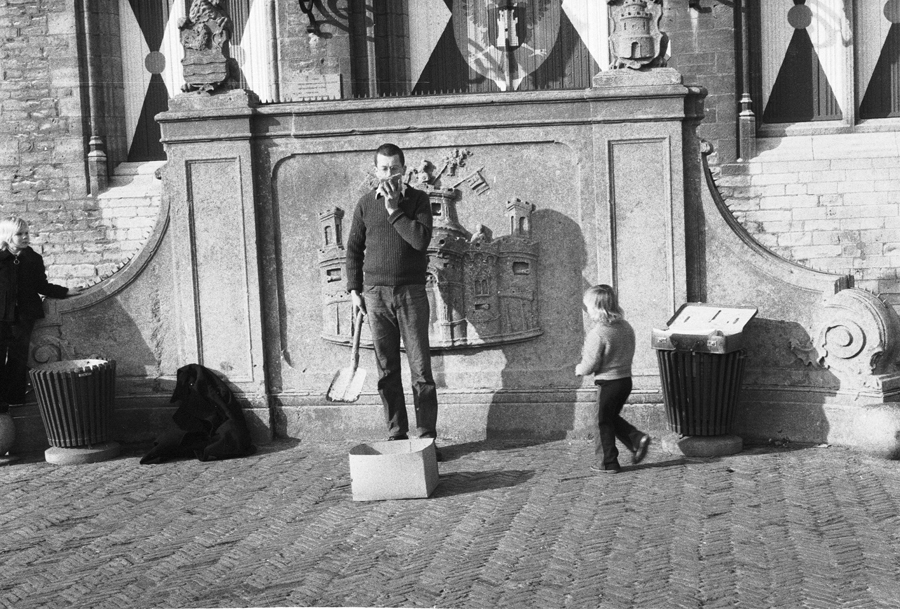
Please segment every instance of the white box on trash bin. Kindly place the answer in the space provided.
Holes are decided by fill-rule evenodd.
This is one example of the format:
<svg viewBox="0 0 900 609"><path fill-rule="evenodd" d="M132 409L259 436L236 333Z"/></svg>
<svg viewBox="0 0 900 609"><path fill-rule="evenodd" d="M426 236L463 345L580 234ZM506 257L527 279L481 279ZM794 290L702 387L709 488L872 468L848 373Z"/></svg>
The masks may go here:
<svg viewBox="0 0 900 609"><path fill-rule="evenodd" d="M414 439L377 442L357 445L351 449L349 455L352 495L353 501L361 501L414 498L427 498L438 485L439 479L434 439Z"/></svg>

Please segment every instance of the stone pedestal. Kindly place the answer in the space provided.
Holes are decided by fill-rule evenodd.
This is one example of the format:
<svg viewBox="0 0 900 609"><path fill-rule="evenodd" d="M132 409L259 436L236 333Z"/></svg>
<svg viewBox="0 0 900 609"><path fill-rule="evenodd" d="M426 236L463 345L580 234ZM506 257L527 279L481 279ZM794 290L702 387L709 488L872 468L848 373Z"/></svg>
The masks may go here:
<svg viewBox="0 0 900 609"><path fill-rule="evenodd" d="M741 452L743 448L743 442L741 438L734 435L704 436L683 436L672 433L662 436L662 444L663 450L670 453L681 454L688 457L714 457L732 455Z"/></svg>
<svg viewBox="0 0 900 609"><path fill-rule="evenodd" d="M46 462L57 465L77 465L98 462L111 459L117 457L120 453L120 445L116 442L108 442L88 447L69 448L53 447L47 449L44 454Z"/></svg>
<svg viewBox="0 0 900 609"><path fill-rule="evenodd" d="M251 142L251 124L258 99L251 91L234 90L215 94L198 93L179 95L170 101L170 110L157 116L168 158L163 189L168 195L171 209L170 226L178 319L179 365L197 363L224 375L238 398L248 406L248 422L254 430L254 442L264 441L270 436L262 335L258 226L254 190L254 154Z"/></svg>

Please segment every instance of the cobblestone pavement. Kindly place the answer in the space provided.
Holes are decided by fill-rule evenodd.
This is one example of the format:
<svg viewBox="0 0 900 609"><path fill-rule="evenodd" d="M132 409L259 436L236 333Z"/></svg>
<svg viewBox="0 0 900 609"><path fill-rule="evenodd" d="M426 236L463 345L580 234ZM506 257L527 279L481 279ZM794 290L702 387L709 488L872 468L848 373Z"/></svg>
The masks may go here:
<svg viewBox="0 0 900 609"><path fill-rule="evenodd" d="M346 444L310 445L281 441L248 458L219 462L180 461L150 466L139 466L137 454L99 464L59 467L31 460L0 468L0 607L268 607L272 606L551 607L900 607L900 464L837 448L753 449L722 459L685 459L663 453L654 445L646 463L615 476L592 474L588 468L592 446L588 441L559 441L532 445L492 442L445 445L440 485L430 500L352 502Z"/></svg>

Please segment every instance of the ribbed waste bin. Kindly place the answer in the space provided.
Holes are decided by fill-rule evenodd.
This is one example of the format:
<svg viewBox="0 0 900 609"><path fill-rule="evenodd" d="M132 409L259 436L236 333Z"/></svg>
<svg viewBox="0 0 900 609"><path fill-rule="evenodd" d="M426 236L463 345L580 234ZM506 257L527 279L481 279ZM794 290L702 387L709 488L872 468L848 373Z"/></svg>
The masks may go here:
<svg viewBox="0 0 900 609"><path fill-rule="evenodd" d="M652 330L652 346L656 349L669 428L684 436L722 436L730 433L743 376L744 363L743 338L744 326L756 315L757 309L746 307L722 307L708 304L688 303L681 307L669 321L666 328Z"/></svg>
<svg viewBox="0 0 900 609"><path fill-rule="evenodd" d="M88 462L107 458L118 451L118 445L110 446L108 435L114 406L116 361L93 359L82 359L57 362L41 365L30 370L31 381L36 395L40 413L51 447L47 454L47 461L67 463L65 459L51 460L52 449L84 449L69 455L77 455L75 462ZM67 451L63 450L53 452L54 456ZM92 451L95 447L100 452Z"/></svg>

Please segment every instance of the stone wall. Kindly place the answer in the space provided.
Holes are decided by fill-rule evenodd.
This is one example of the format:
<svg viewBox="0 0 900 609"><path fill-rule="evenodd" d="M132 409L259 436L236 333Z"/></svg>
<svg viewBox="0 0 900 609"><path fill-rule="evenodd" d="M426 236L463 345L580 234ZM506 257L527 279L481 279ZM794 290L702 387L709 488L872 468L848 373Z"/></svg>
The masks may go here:
<svg viewBox="0 0 900 609"><path fill-rule="evenodd" d="M739 95L737 74L740 68L735 54L735 20L733 2L708 2L709 6L689 7L688 1L668 1L660 28L668 34L672 55L668 64L682 74L686 84L704 86L708 91L705 118L698 131L699 135L713 145L714 151L710 158L710 163L731 162L737 158L737 112ZM308 19L294 3L279 3L279 51L281 59L282 99L300 98L302 83L326 76L340 75L343 80L343 97L353 96L353 79L358 87L365 87L365 58L364 39L351 40L346 24L336 22L337 18L363 19L365 14L349 10L347 1L330 3L324 14L317 6L316 16L324 16L321 27L324 37L307 34Z"/></svg>
<svg viewBox="0 0 900 609"><path fill-rule="evenodd" d="M666 2L666 11L660 26L669 36L671 57L668 63L683 75L685 84L702 86L708 90L706 101L706 114L697 134L712 145L713 151L709 159L712 164L732 162L737 158L737 120L738 102L740 98L739 83L740 62L736 59L734 2L704 2L697 8L691 8L686 0Z"/></svg>
<svg viewBox="0 0 900 609"><path fill-rule="evenodd" d="M125 203L113 195L97 199L89 196L85 160L88 133L86 67L77 60L86 50L81 4L75 0L48 0L44 3L0 1L0 29L3 33L0 74L0 215L21 215L31 224L35 248L43 253L51 280L68 285L92 284L126 262L140 244L158 206L158 191L148 193L146 205ZM672 61L690 83L700 83L709 90L707 117L700 129L701 136L712 142L720 159L734 158L734 52L730 34L732 8L716 2L712 9L698 12L679 2L669 4L662 27L670 32L675 55ZM349 10L349 2L329 3L328 16L316 11L321 20L321 37L306 32L308 21L295 3L278 2L279 38L283 97L302 98L304 92L322 87L322 78L340 78L344 97L352 95L352 79L366 79L359 58L352 57L350 35L346 26L335 21L335 15L358 20L365 16ZM127 155L124 130L117 2L93 2L90 9L97 11L92 45L101 57L95 64L104 87L98 89L102 121L99 131L105 137L110 169L116 167ZM334 79L327 84L333 91Z"/></svg>
<svg viewBox="0 0 900 609"><path fill-rule="evenodd" d="M667 2L662 24L671 41L671 65L682 73L686 82L707 88L706 115L697 132L714 147L709 162L722 166L721 187L736 215L759 241L784 257L818 269L853 273L862 287L884 294L893 303L900 306L900 285L895 268L897 192L890 183L897 178L898 149L891 135L827 136L758 139L760 155L745 166L730 165L736 158L740 60L736 52L734 3L704 0L693 7L685 1ZM0 0L0 213L21 215L31 223L36 249L43 251L52 280L69 285L93 283L116 269L140 247L158 209L158 191L148 192L145 205L135 199L132 186L125 202L113 194L96 199L88 196L85 162L86 138L84 66L78 66L79 34L83 29L76 0L47 0L41 3ZM316 88L323 77L342 79L343 96L351 95L352 79L361 77L360 58L351 56L350 29L336 19L362 19L346 0L328 4L328 14L321 16L321 37L306 32L308 21L295 2L278 2L279 40L283 92L290 98ZM95 39L102 82L114 83L121 79L117 3L93 2L97 14ZM108 86L101 93L110 168L126 158L121 87Z"/></svg>
<svg viewBox="0 0 900 609"><path fill-rule="evenodd" d="M762 138L758 140L759 155L746 163L723 166L717 184L734 215L760 243L783 257L815 269L854 275L857 286L879 294L896 307L900 307L900 224L900 134L888 132Z"/></svg>

